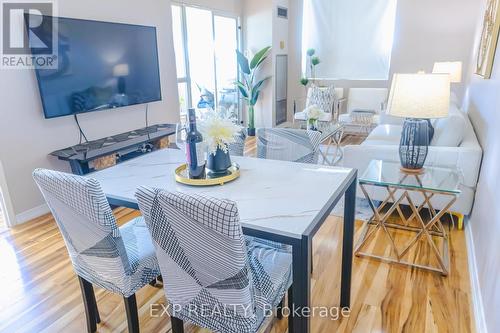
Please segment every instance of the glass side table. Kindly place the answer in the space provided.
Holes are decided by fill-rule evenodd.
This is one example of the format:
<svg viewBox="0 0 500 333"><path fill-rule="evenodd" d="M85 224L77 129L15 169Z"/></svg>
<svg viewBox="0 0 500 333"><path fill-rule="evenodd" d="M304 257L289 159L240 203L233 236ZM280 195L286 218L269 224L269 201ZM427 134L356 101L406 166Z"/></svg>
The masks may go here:
<svg viewBox="0 0 500 333"><path fill-rule="evenodd" d="M343 151L341 147L341 142L343 137L344 131L344 125L338 122L334 122L318 121L318 130L321 134L320 142L326 144L326 151L319 150L325 164L332 166L336 165L343 157ZM293 128L307 130L307 122L300 122L296 121L293 126ZM331 159L327 158L331 148L335 149L335 150Z"/></svg>
<svg viewBox="0 0 500 333"><path fill-rule="evenodd" d="M460 179L458 172L452 169L436 167L426 167L422 173L406 173L401 171L399 163L376 160L372 160L364 173L359 179L359 185L373 212L373 216L368 220L362 230L360 238L355 246L355 255L368 257L434 271L448 276L450 264L449 260L448 234L441 221L442 217L452 206L460 193L459 187ZM431 249L430 254L434 256L437 265L425 264L418 264L405 259L412 249L416 247L420 240L427 242ZM387 236L391 249L390 254L378 255L364 249L370 239L378 229ZM391 229L397 229L411 232L412 237L408 239L403 246L396 246L396 241L391 233ZM370 196L370 186L385 190L387 194L386 198L377 205ZM446 202L444 208L438 212L431 203L431 198L441 196ZM390 218L394 211L398 212L401 223L394 222ZM411 215L406 217L402 208L402 204L410 206ZM427 207L429 218L424 217L421 211ZM439 247L439 242L443 243L440 251Z"/></svg>

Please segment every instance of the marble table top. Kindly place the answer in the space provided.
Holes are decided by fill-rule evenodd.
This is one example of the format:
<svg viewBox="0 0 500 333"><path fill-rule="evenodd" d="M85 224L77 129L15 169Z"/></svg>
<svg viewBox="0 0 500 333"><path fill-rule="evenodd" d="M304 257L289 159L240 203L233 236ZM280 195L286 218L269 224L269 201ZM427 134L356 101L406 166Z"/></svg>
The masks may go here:
<svg viewBox="0 0 500 333"><path fill-rule="evenodd" d="M233 162L240 164L241 176L236 180L221 186L205 187L195 187L178 183L174 179L174 169L186 161L182 150L170 149L163 149L88 175L98 180L108 198L119 200L134 204L137 202L134 195L137 187L143 185L174 191L204 195L233 200L238 206L242 226L256 230L270 232L290 237L300 238L328 207L332 199L342 195L339 190L352 176L355 171L351 169L245 157L231 157Z"/></svg>

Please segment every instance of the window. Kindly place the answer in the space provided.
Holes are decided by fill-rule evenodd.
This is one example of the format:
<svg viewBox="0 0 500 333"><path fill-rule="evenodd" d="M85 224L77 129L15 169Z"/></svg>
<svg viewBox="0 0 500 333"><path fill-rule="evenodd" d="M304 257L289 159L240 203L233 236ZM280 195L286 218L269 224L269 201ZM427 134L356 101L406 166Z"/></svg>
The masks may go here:
<svg viewBox="0 0 500 333"><path fill-rule="evenodd" d="M172 5L172 17L174 41L174 47L176 56L177 76L182 117L186 114L187 108L194 107L201 109L215 108L224 115L238 121L240 117L239 96L234 83L238 77L238 69L235 49L238 49L238 18L216 14L210 10L187 6Z"/></svg>
<svg viewBox="0 0 500 333"><path fill-rule="evenodd" d="M396 13L396 0L358 0L354 1L340 0L310 0L303 3L302 54L303 72L310 77L308 60L306 54L307 49L314 48L321 62L316 71L316 77L326 79L377 80L388 80Z"/></svg>

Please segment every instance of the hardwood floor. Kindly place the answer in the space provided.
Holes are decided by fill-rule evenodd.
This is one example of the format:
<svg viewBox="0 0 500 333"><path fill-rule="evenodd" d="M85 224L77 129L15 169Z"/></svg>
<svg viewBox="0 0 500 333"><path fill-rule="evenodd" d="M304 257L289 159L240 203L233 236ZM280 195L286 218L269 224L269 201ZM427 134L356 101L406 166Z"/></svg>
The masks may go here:
<svg viewBox="0 0 500 333"><path fill-rule="evenodd" d="M464 232L451 229L450 246L451 273L448 277L424 271L362 258L354 258L352 286L352 305L349 317L333 320L332 316L326 318L312 317L312 332L474 332L474 322L471 309L470 285ZM48 214L25 224L0 232L0 332L86 332L86 325L80 289L63 241L52 216ZM341 219L331 215L313 240L314 266L312 285L312 306L338 307L342 228ZM169 332L171 328L168 316L151 316L151 304L165 304L163 290L148 285L138 292L137 299L139 310L141 332ZM102 323L98 325L98 332L126 332L127 328L124 307L121 296L96 288L96 295ZM378 252L388 251L388 240L381 234L377 234L368 246ZM138 212L121 208L114 211L119 224L123 224L137 216ZM429 261L430 250L422 241L408 256ZM265 330L272 333L283 333L287 331L287 321L273 319ZM396 242L400 244L408 240L408 236L402 233L396 235ZM255 154L255 144L250 141L246 154ZM208 332L187 325L186 332ZM161 313L161 305L156 305L152 314ZM361 225L359 221L356 228L358 238Z"/></svg>
<svg viewBox="0 0 500 333"><path fill-rule="evenodd" d="M470 301L470 289L464 233L456 230L451 230L451 273L447 278L437 274L362 258L354 258L352 289L352 305L350 317L339 320L316 317L312 318L312 332L474 332ZM86 328L82 299L77 279L73 271L64 243L51 215L49 214L22 225L0 233L0 248L2 268L0 275L0 332L85 332ZM340 218L331 216L314 238L314 268L312 286L312 306L337 307L339 287L342 225ZM99 332L126 332L126 321L123 303L120 296L96 288L96 295L102 322L98 327ZM164 304L163 289L146 286L137 295L140 318L141 332L167 332L171 329L168 317L155 317L150 315L150 303ZM118 208L115 213L121 225L139 214L135 211ZM267 332L278 333L287 332L286 320L275 321L267 327ZM381 234L376 236L370 246L380 251L387 251L387 241ZM421 243L409 256L425 258L431 253L425 244ZM205 332L207 331L187 326L186 332ZM161 306L157 305L153 313Z"/></svg>

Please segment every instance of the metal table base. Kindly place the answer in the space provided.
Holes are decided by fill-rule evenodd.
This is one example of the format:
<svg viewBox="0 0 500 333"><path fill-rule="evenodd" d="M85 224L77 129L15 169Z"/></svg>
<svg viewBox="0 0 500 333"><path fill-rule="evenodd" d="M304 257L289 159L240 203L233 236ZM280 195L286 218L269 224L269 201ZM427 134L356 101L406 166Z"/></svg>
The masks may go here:
<svg viewBox="0 0 500 333"><path fill-rule="evenodd" d="M343 151L341 147L341 143L343 136L344 132L344 128L342 127L337 131L335 132L327 138L323 142L327 141L326 145L327 147L324 153L320 148L320 153L323 159L323 163L332 166L334 166L342 160L343 156ZM335 152L331 160L328 158L328 154L333 145L335 149Z"/></svg>
<svg viewBox="0 0 500 333"><path fill-rule="evenodd" d="M364 184L360 183L361 190L368 201L374 215L367 221L362 231L361 236L355 247L355 255L372 258L385 261L419 268L441 273L443 275L448 275L450 266L449 255L448 234L442 223L441 219L457 199L457 195L452 193L419 189L411 190L412 193L420 193L423 197L423 202L418 207L413 201L407 188L390 185L383 186L371 184ZM426 265L413 263L403 259L422 237L426 240L438 263L437 267ZM391 246L391 251L395 256L390 257L377 255L363 251L363 247L375 232L381 228L388 238ZM416 234L410 241L406 243L402 249L398 249L389 229L398 229L412 232ZM368 192L366 186L371 185L385 188L388 194L385 200L378 206L375 205ZM437 212L431 204L430 199L436 195L440 195L449 197L449 201L441 211ZM402 220L402 224L390 223L389 218L396 210ZM409 218L406 218L401 208L403 202L409 206L412 212ZM426 222L421 214L422 208L427 208L430 214L431 219ZM442 238L442 248L440 252L433 238L436 237ZM417 226L409 225L412 220L416 220ZM389 209L384 212L385 207L389 205Z"/></svg>

